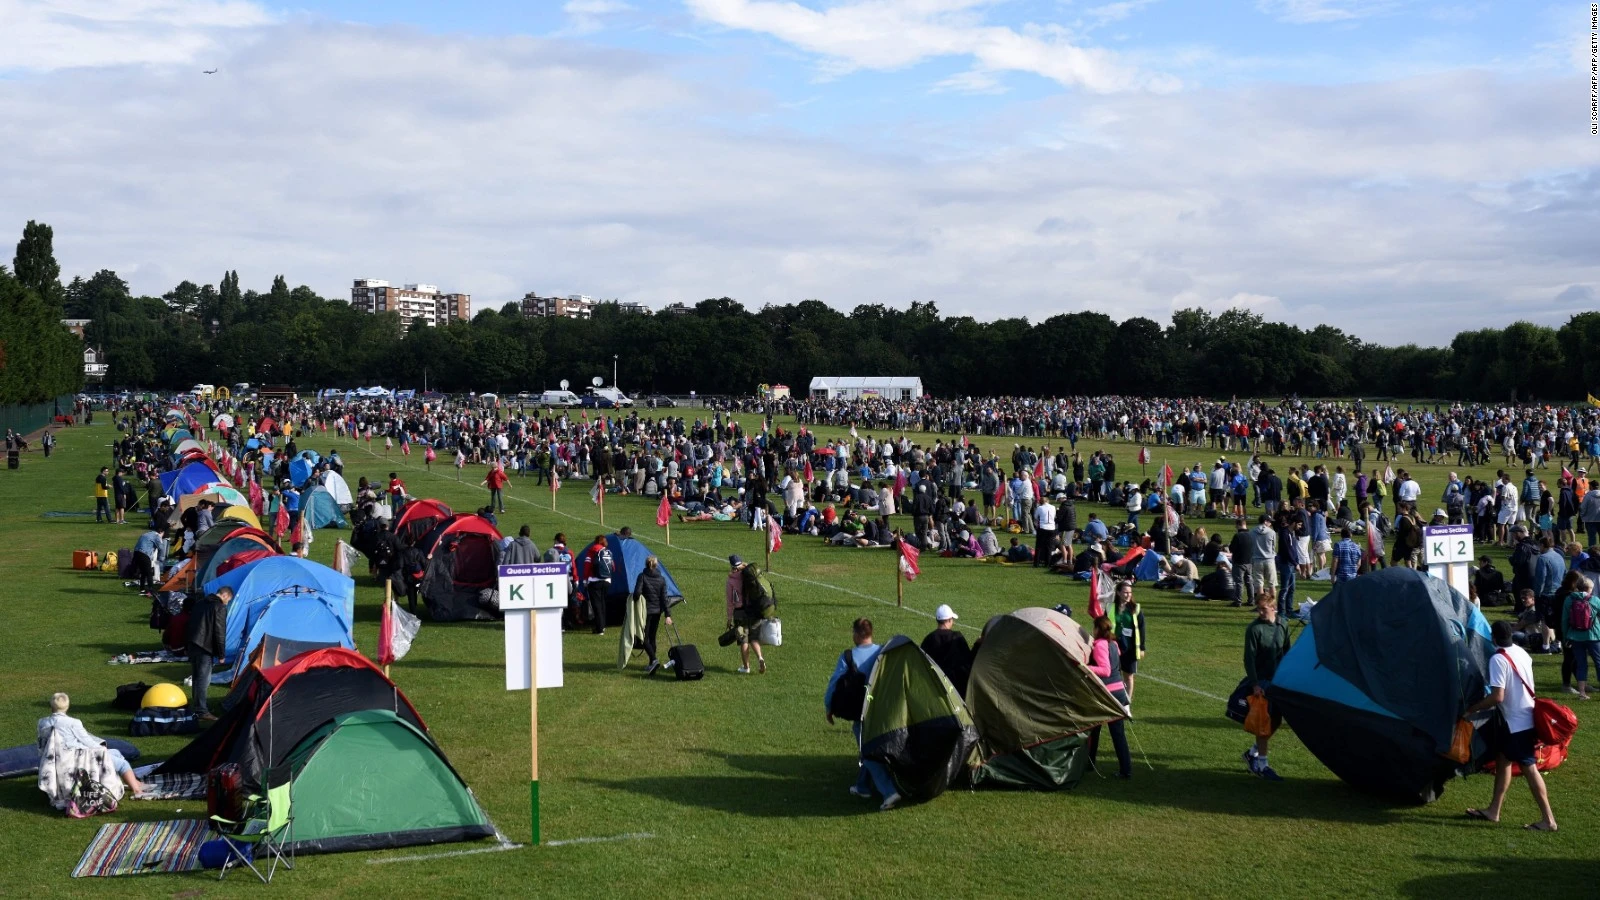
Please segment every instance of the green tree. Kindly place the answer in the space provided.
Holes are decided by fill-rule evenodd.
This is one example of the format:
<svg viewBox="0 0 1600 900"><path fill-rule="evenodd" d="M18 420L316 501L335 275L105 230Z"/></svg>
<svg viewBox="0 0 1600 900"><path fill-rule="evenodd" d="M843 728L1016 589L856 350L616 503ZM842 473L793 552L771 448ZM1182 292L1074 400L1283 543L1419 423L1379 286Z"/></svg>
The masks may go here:
<svg viewBox="0 0 1600 900"><path fill-rule="evenodd" d="M53 229L47 224L30 220L24 228L23 235L17 245L13 265L13 274L23 286L35 292L47 303L58 303L61 297L60 268L53 254Z"/></svg>

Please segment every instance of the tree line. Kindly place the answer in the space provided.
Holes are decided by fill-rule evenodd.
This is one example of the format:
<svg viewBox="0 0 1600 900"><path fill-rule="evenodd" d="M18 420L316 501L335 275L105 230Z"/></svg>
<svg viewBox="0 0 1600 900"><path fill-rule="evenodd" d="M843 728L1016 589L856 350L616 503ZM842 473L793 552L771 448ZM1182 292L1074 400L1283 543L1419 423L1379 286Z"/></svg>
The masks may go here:
<svg viewBox="0 0 1600 900"><path fill-rule="evenodd" d="M37 404L77 391L83 380L83 343L63 326L63 293L59 278L59 268L53 254L53 231L48 225L29 220L18 243L10 271L0 265L0 405Z"/></svg>
<svg viewBox="0 0 1600 900"><path fill-rule="evenodd" d="M914 302L905 310L867 303L846 312L815 300L750 309L728 297L700 301L688 314L628 314L599 303L592 319L524 318L517 302L479 310L469 321L405 327L394 313L368 314L277 275L267 292L241 288L237 271L226 271L216 285L185 281L160 297L134 296L116 273L107 269L60 287L48 265L31 277L57 284L69 317L90 318L89 341L106 350L115 386L184 389L197 382L287 384L304 387L400 386L448 391L535 391L611 377L614 356L624 391L750 395L760 383L785 383L801 394L815 375L919 375L927 391L939 396L1122 394L1169 396L1364 396L1484 400L1578 400L1600 381L1600 359L1588 349L1600 346L1600 312L1579 313L1558 329L1525 322L1457 334L1447 347L1370 344L1327 324L1307 330L1242 310L1179 309L1165 325L1141 316L1121 320L1093 311L1062 313L1042 319L943 317L933 303Z"/></svg>

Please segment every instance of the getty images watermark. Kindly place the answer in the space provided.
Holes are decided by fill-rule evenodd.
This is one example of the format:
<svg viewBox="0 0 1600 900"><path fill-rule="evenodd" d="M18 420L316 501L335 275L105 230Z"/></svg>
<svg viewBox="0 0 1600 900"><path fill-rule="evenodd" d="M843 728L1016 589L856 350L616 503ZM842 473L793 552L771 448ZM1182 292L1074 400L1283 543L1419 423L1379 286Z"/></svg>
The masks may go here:
<svg viewBox="0 0 1600 900"><path fill-rule="evenodd" d="M1591 60L1591 135L1600 135L1600 3L1591 3L1591 33L1590 38Z"/></svg>

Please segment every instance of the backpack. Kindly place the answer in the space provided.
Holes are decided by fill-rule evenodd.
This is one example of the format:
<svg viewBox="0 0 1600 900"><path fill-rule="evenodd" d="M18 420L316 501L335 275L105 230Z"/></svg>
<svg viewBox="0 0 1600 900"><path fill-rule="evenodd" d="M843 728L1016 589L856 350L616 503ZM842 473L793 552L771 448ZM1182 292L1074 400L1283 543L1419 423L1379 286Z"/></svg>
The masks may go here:
<svg viewBox="0 0 1600 900"><path fill-rule="evenodd" d="M758 574L752 583L755 589L753 596L748 589L746 590L745 605L747 609L762 612L775 606L775 592L768 577L763 574Z"/></svg>
<svg viewBox="0 0 1600 900"><path fill-rule="evenodd" d="M614 562L611 552L606 548L602 548L594 554L593 567L593 577L602 580L610 580L614 573Z"/></svg>
<svg viewBox="0 0 1600 900"><path fill-rule="evenodd" d="M867 695L868 679L855 664L852 650L844 652L843 657L847 668L835 686L829 705L829 713L835 717L854 722L861 720Z"/></svg>
<svg viewBox="0 0 1600 900"><path fill-rule="evenodd" d="M1588 596L1574 596L1569 610L1567 626L1569 631L1587 632L1594 627L1594 615Z"/></svg>

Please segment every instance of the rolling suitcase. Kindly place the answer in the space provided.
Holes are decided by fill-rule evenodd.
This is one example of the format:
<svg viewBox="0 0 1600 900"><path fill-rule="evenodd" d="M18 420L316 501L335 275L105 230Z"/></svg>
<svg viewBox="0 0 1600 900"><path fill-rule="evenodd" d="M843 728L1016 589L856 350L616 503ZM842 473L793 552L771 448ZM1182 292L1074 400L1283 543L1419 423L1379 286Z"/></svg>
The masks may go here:
<svg viewBox="0 0 1600 900"><path fill-rule="evenodd" d="M672 626L673 644L669 649L668 656L678 680L699 680L704 677L705 669L696 645L682 644L675 625Z"/></svg>

